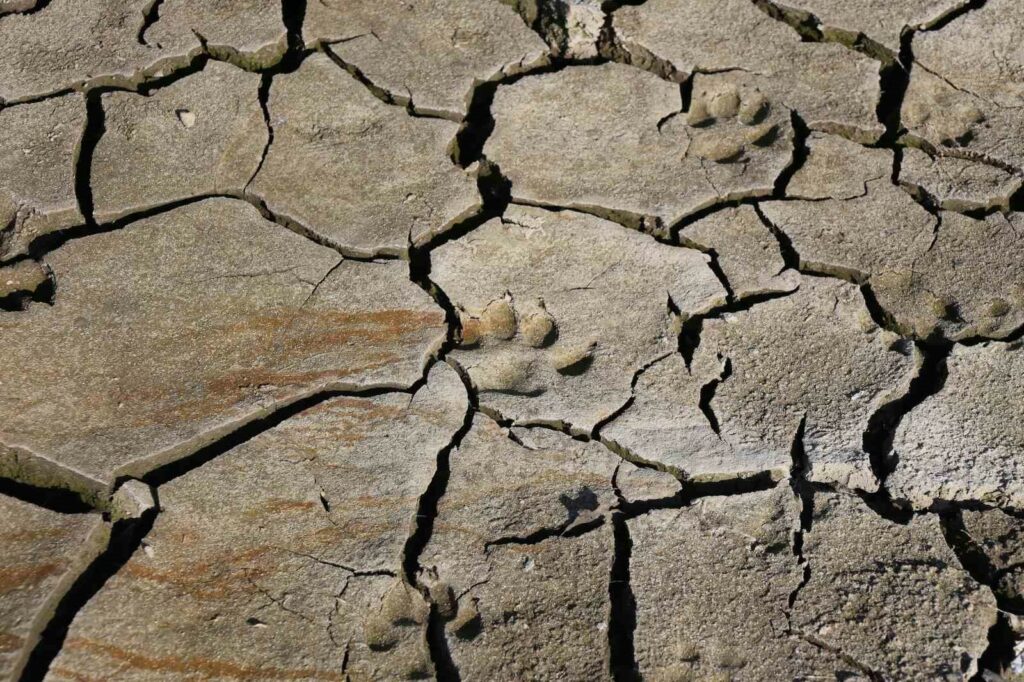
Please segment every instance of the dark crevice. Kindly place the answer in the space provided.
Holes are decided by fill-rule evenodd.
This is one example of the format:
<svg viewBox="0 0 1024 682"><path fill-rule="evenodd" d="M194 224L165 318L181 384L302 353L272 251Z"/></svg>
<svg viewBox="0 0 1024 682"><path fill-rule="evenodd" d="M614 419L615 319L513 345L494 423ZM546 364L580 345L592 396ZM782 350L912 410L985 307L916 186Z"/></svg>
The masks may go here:
<svg viewBox="0 0 1024 682"><path fill-rule="evenodd" d="M158 21L159 17L159 10L164 0L151 0L143 10L143 19L137 34L137 42L141 45L148 45L145 35L148 29Z"/></svg>
<svg viewBox="0 0 1024 682"><path fill-rule="evenodd" d="M284 421L333 398L346 396L366 398L395 393L412 393L415 389L377 388L369 388L364 390L334 390L322 391L297 400L279 408L267 415L245 423L224 436L192 453L155 468L139 477L147 484L156 487L175 479L279 425Z"/></svg>
<svg viewBox="0 0 1024 682"><path fill-rule="evenodd" d="M525 535L519 536L504 536L485 543L485 551L489 552L492 548L507 545L535 545L554 538L571 538L580 536L590 532L604 525L604 518L599 516L582 523L576 523L572 516L563 523L556 527L550 528L541 528Z"/></svg>
<svg viewBox="0 0 1024 682"><path fill-rule="evenodd" d="M614 544L614 553L609 576L609 597L610 603L608 631L610 673L614 682L637 682L641 679L635 657L634 636L636 625L636 601L631 587L630 570L631 553L633 544L630 535L626 515L616 512L611 515Z"/></svg>
<svg viewBox="0 0 1024 682"><path fill-rule="evenodd" d="M269 99L273 78L272 74L266 73L261 75L260 85L258 91L258 101L263 117L267 133L267 139L261 154L260 160L245 186L246 191L256 178L261 170L265 162L268 155L274 139L274 130L269 108Z"/></svg>
<svg viewBox="0 0 1024 682"><path fill-rule="evenodd" d="M777 487L782 477L778 471L767 470L741 474L735 474L728 478L716 480L686 480L682 482L683 489L682 496L687 504L695 500L706 497L734 496L771 490Z"/></svg>
<svg viewBox="0 0 1024 682"><path fill-rule="evenodd" d="M794 109L791 113L791 124L793 132L793 154L791 162L785 167L777 177L774 184L773 193L774 198L785 198L789 182L792 178L804 165L810 153L808 142L810 135L810 129L797 112Z"/></svg>
<svg viewBox="0 0 1024 682"><path fill-rule="evenodd" d="M40 682L46 677L51 664L61 650L71 624L77 614L128 561L141 544L143 539L152 527L157 512L153 509L139 519L121 520L113 525L107 547L77 578L58 603L51 619L42 632L39 640L30 655L20 677L20 682Z"/></svg>
<svg viewBox="0 0 1024 682"><path fill-rule="evenodd" d="M431 603L427 621L426 634L427 647L434 667L436 682L459 682L461 676L448 646L445 628L445 620L437 604Z"/></svg>
<svg viewBox="0 0 1024 682"><path fill-rule="evenodd" d="M698 407L704 415L715 434L720 436L720 427L719 422L711 404L719 385L725 381L731 376L732 372L731 360L728 358L723 358L719 353L719 360L723 362L722 371L719 376L711 380L700 388L699 402Z"/></svg>
<svg viewBox="0 0 1024 682"><path fill-rule="evenodd" d="M965 14L981 8L985 5L987 0L970 0L963 5L956 7L928 24L925 28L920 30L925 32L937 31L942 29Z"/></svg>
<svg viewBox="0 0 1024 682"><path fill-rule="evenodd" d="M913 63L912 48L914 30L904 30L900 37L900 46L896 61L882 66L879 72L879 82L880 94L876 109L876 118L883 127L883 132L876 146L893 148L902 131L901 118L901 109L910 78L910 72Z"/></svg>
<svg viewBox="0 0 1024 682"><path fill-rule="evenodd" d="M432 536L440 502L447 490L451 472L451 456L471 429L476 408L476 397L471 385L460 368L456 368L470 398L464 421L448 443L438 451L434 474L419 500L412 530L405 542L402 553L402 574L405 581L416 588L430 604L433 627L428 623L427 644L437 679L446 682L458 682L461 678L449 651L438 606L431 597L429 588L421 579L422 568L420 558Z"/></svg>
<svg viewBox="0 0 1024 682"><path fill-rule="evenodd" d="M784 265L784 269L800 270L800 257L794 246L790 237L767 218L763 211L759 205L754 205L755 212L764 226L770 231L778 243L780 252Z"/></svg>
<svg viewBox="0 0 1024 682"><path fill-rule="evenodd" d="M1004 679L1003 677L1010 669L1011 663L1015 658L1016 637L1008 617L1004 613L998 612L996 621L988 631L988 645L986 649L978 659L978 672L971 678L970 682L993 682ZM998 677L994 681L989 672L995 673Z"/></svg>
<svg viewBox="0 0 1024 682"><path fill-rule="evenodd" d="M69 489L39 486L0 476L0 495L17 499L55 512L67 514L79 514L94 511L93 507L84 501L79 494Z"/></svg>
<svg viewBox="0 0 1024 682"><path fill-rule="evenodd" d="M686 366L690 368L694 354L699 346L703 324L706 320L721 319L724 315L746 311L757 305L774 299L783 298L794 294L796 290L792 291L769 292L749 296L716 307L706 313L695 315L683 321L679 337L679 344L678 349L684 359Z"/></svg>
<svg viewBox="0 0 1024 682"><path fill-rule="evenodd" d="M799 526L792 532L792 552L802 573L800 582L791 592L788 597L787 617L797 601L799 594L811 579L811 565L804 553L805 538L812 528L814 505L814 491L807 477L810 466L804 443L804 437L807 419L805 414L801 419L795 434L791 448L791 457L792 461L789 480L793 493L800 503Z"/></svg>
<svg viewBox="0 0 1024 682"><path fill-rule="evenodd" d="M288 52L301 52L304 45L302 34L307 2L306 0L282 0L282 21L286 29Z"/></svg>
<svg viewBox="0 0 1024 682"><path fill-rule="evenodd" d="M1015 589L1001 585L1000 580L1006 573L997 568L981 546L969 533L964 522L963 514L964 508L949 507L937 512L945 540L956 555L961 565L974 580L992 590L999 609L1017 615L1024 615L1024 597Z"/></svg>
<svg viewBox="0 0 1024 682"><path fill-rule="evenodd" d="M105 115L102 105L101 92L90 92L85 95L86 115L85 125L75 158L74 189L77 202L86 226L90 228L96 228L94 217L94 205L91 184L91 165L95 150L105 130Z"/></svg>
<svg viewBox="0 0 1024 682"><path fill-rule="evenodd" d="M862 436L862 448L869 455L871 470L882 486L897 464L897 456L893 452L893 443L896 432L904 416L930 396L937 394L943 388L947 375L947 359L953 344L942 345L918 343L917 347L922 356L922 361L916 375L911 379L906 393L882 405L869 417L868 424Z"/></svg>

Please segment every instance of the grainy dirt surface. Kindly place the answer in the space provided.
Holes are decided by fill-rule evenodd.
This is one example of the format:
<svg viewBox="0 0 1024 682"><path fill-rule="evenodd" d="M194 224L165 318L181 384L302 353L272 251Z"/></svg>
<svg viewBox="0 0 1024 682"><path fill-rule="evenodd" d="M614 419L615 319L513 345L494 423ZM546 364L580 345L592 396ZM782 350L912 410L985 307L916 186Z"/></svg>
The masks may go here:
<svg viewBox="0 0 1024 682"><path fill-rule="evenodd" d="M1024 680L1024 4L1006 0L480 0L0 0L0 678L21 682L339 680L666 682Z"/></svg>

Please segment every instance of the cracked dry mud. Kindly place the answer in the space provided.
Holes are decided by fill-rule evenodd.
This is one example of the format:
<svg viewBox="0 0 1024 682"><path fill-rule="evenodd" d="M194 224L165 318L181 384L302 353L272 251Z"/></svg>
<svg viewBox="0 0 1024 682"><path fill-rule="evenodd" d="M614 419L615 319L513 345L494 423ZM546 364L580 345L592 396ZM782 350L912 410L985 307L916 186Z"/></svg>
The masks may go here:
<svg viewBox="0 0 1024 682"><path fill-rule="evenodd" d="M0 0L0 678L21 682L125 680L581 680L672 682L790 680L1024 680L1024 142L1024 8L1012 0L302 0Z"/></svg>

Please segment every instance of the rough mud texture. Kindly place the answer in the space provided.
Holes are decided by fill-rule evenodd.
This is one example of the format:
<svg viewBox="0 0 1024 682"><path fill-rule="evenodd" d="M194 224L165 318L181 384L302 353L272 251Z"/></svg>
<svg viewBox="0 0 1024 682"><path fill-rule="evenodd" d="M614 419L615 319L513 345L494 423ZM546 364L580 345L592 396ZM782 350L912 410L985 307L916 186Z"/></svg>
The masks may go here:
<svg viewBox="0 0 1024 682"><path fill-rule="evenodd" d="M696 77L689 113L682 112L679 87L642 70L615 63L598 66L579 66L522 80L498 89L493 105L494 131L483 149L487 157L498 164L511 182L513 200L550 206L569 207L655 230L702 209L727 200L771 195L776 177L791 163L793 152L789 110L769 98L740 73Z"/></svg>
<svg viewBox="0 0 1024 682"><path fill-rule="evenodd" d="M41 632L52 616L59 599L106 542L107 526L98 514L66 514L5 496L0 498L0 536L5 550L0 561L0 645L0 675L5 679L18 679Z"/></svg>
<svg viewBox="0 0 1024 682"><path fill-rule="evenodd" d="M0 678L20 682L216 680L738 682L772 680L1007 682L1024 678L1024 201L1022 7L1012 0L234 0L0 0Z"/></svg>
<svg viewBox="0 0 1024 682"><path fill-rule="evenodd" d="M472 174L453 165L446 150L459 126L447 120L411 116L400 107L385 103L327 56L318 54L307 58L298 70L275 78L270 91L268 110L273 137L264 161L250 188L271 210L290 219L345 252L363 256L401 252L477 212L480 200Z"/></svg>
<svg viewBox="0 0 1024 682"><path fill-rule="evenodd" d="M548 61L549 48L537 34L530 30L510 7L495 0L321 0L307 3L303 34L305 41L324 43L350 69L357 70L376 88L399 103L412 106L417 112L434 114L457 121L465 115L474 85L482 81L497 80L539 67Z"/></svg>
<svg viewBox="0 0 1024 682"><path fill-rule="evenodd" d="M724 301L726 293L708 265L708 257L698 251L661 244L650 237L596 217L568 211L558 212L528 207L511 207L502 218L492 219L462 239L444 245L436 251L431 276L459 310L463 338L452 356L463 365L480 396L481 406L518 421L566 424L587 432L629 400L633 375L649 362L676 350L673 309L686 316L706 312ZM573 246L587 243L586 251Z"/></svg>
<svg viewBox="0 0 1024 682"><path fill-rule="evenodd" d="M0 109L0 186L0 261L26 253L33 240L52 231L81 223L82 217L75 195L75 154L86 120L85 102L80 96L70 95L36 103Z"/></svg>
<svg viewBox="0 0 1024 682"><path fill-rule="evenodd" d="M800 35L782 22L769 20L750 0L649 0L634 6L629 3L613 15L615 30L630 61L663 73L675 81L682 81L692 74L727 72L744 75L752 86L760 89L771 103L796 110L811 128L845 133L864 141L876 140L883 132L874 112L879 96L878 63L872 58L852 52L838 44L801 41Z"/></svg>
<svg viewBox="0 0 1024 682"><path fill-rule="evenodd" d="M94 219L105 222L131 213L204 195L232 193L240 194L259 166L268 136L258 98L260 75L245 72L226 64L213 62L207 65L204 70L146 96L133 93L113 92L102 95L104 131L93 152L90 169Z"/></svg>

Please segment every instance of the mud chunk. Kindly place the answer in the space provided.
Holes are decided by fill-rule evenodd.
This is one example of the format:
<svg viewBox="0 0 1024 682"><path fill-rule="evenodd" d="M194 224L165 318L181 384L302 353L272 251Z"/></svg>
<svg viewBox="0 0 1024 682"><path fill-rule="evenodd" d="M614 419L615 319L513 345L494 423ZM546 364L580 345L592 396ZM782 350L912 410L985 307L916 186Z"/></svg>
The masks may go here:
<svg viewBox="0 0 1024 682"><path fill-rule="evenodd" d="M307 42L318 41L329 45L330 50L403 105L411 103L418 111L438 114L459 122L465 114L473 86L480 82L520 73L547 62L549 50L540 37L528 28L507 3L472 0L325 0L308 4L302 31Z"/></svg>
<svg viewBox="0 0 1024 682"><path fill-rule="evenodd" d="M133 93L115 92L103 94L104 132L92 156L91 183L95 217L101 223L143 209L212 193L241 193L259 165L268 134L258 99L260 77L220 62L210 62L202 71L145 96Z"/></svg>
<svg viewBox="0 0 1024 682"><path fill-rule="evenodd" d="M795 272L786 269L778 241L768 228L762 222L752 207L746 205L723 209L687 226L680 234L684 242L692 243L702 250L715 252L720 266L736 298L740 299L769 293L790 291L796 288L799 278Z"/></svg>
<svg viewBox="0 0 1024 682"><path fill-rule="evenodd" d="M0 100L9 101L41 96L78 86L91 78L102 76L111 83L130 84L137 73L146 69L159 70L157 63L164 55L159 50L140 44L136 38L148 0L51 0L36 13L5 16L0 24ZM175 61L181 64L188 63L188 56L182 52Z"/></svg>
<svg viewBox="0 0 1024 682"><path fill-rule="evenodd" d="M996 166L948 155L932 155L914 148L904 148L899 183L913 194L944 209L962 212L998 208L1008 210L1011 196L1018 192L1024 183L1020 177Z"/></svg>
<svg viewBox="0 0 1024 682"><path fill-rule="evenodd" d="M632 376L642 366L677 346L667 305L669 297L684 316L707 310L724 300L724 292L707 264L707 257L694 250L662 245L645 235L585 214L512 206L502 219L493 219L459 240L448 242L432 253L431 277L462 312L465 345L452 353L481 391L481 404L511 419L526 421L562 421L586 431L629 399ZM517 329L509 340L487 334L485 320L495 316L496 307L514 306ZM549 318L557 328L557 337L552 341L531 328L539 311L537 300L543 300L543 319ZM477 345L465 344L466 319L480 320L468 326ZM509 322L514 318L503 311L502 318Z"/></svg>
<svg viewBox="0 0 1024 682"><path fill-rule="evenodd" d="M1024 216L1018 213L989 215L982 220L951 212L942 212L942 221L932 247L915 262L874 277L872 284L880 305L893 316L903 332L921 338L939 336L954 340L981 338L999 339L1012 335L1024 324L1024 284L1018 274L1024 255L1024 246L1018 235L1024 223Z"/></svg>
<svg viewBox="0 0 1024 682"><path fill-rule="evenodd" d="M157 47L165 52L181 53L200 45L218 58L227 59L245 68L268 68L280 60L286 50L286 31L282 20L280 7L262 0L162 0L157 8L158 20L147 28L141 37L146 44Z"/></svg>
<svg viewBox="0 0 1024 682"><path fill-rule="evenodd" d="M729 679L744 680L791 678L829 670L818 661L803 660L812 649L785 635L789 594L799 586L802 572L789 548L792 531L798 524L798 503L787 485L768 491L732 497L707 498L683 510L658 510L628 521L632 549L630 559L631 588L636 602L636 629L633 635L638 666L643 678L660 681Z"/></svg>
<svg viewBox="0 0 1024 682"><path fill-rule="evenodd" d="M1018 516L996 509L974 511L966 510L962 512L963 529L967 534L966 540L981 551L987 560L995 593L1008 603L1018 608L1024 604L1024 521Z"/></svg>
<svg viewBox="0 0 1024 682"><path fill-rule="evenodd" d="M762 204L763 213L791 242L800 259L801 269L838 276L860 282L870 279L877 274L911 267L931 247L937 223L936 218L890 181L892 158L887 150L869 149L830 135L811 135L809 162L794 175L786 194L815 201L773 201Z"/></svg>
<svg viewBox="0 0 1024 682"><path fill-rule="evenodd" d="M418 244L475 211L481 202L473 177L452 164L445 150L458 129L454 122L410 116L401 108L382 103L352 76L321 54L308 57L297 71L275 77L270 91L269 108L275 136L251 188L274 212L290 217L343 250L362 255L404 253L411 242Z"/></svg>
<svg viewBox="0 0 1024 682"><path fill-rule="evenodd" d="M874 141L883 130L875 115L875 104L879 95L877 62L837 44L804 42L792 28L779 21L767 20L764 13L748 0L651 0L635 6L625 6L615 12L613 22L616 33L634 63L650 66L674 80L683 81L691 73L736 70L750 72L750 80L775 108L787 107L797 111L812 129L837 132L862 141ZM741 102L739 114L743 124L757 120L759 108L754 98Z"/></svg>
<svg viewBox="0 0 1024 682"><path fill-rule="evenodd" d="M240 200L207 200L142 220L120 230L71 241L47 257L60 285L55 304L0 318L0 344L6 351L0 367L0 461L15 457L22 448L79 472L102 488L119 476L138 476L292 400L332 386L410 385L420 376L426 355L445 337L444 316L423 291L409 280L404 263L340 263L336 253L262 219L255 209Z"/></svg>
<svg viewBox="0 0 1024 682"><path fill-rule="evenodd" d="M143 678L153 670L232 670L237 677L265 675L268 655L279 677L330 679L341 674L342 662L336 642L349 642L348 673L364 679L412 675L423 668L425 604L417 590L383 572L397 573L410 519L433 474L436 455L463 422L468 398L454 370L441 363L432 369L425 386L412 396L396 394L367 398L334 397L291 418L159 488L162 510L140 549L74 619L65 646L52 668L82 676ZM122 651L131 651L135 664L123 673ZM153 608L153 604L173 602L174 608Z"/></svg>
<svg viewBox="0 0 1024 682"><path fill-rule="evenodd" d="M811 566L810 580L799 593L793 609L793 627L807 639L827 650L839 651L869 670L875 670L888 679L935 680L956 671L968 679L977 671L978 660L988 645L988 630L995 621L996 609L992 593L969 576L944 540L939 520L935 515L913 517L904 525L875 514L856 496L826 493L815 495L812 525L805 536L803 551Z"/></svg>
<svg viewBox="0 0 1024 682"><path fill-rule="evenodd" d="M85 103L79 96L69 95L36 103L0 108L0 190L0 261L27 253L28 248L35 239L50 232L81 223L83 219L76 200L74 186L76 149L85 124Z"/></svg>
<svg viewBox="0 0 1024 682"><path fill-rule="evenodd" d="M910 135L937 147L949 148L967 158L978 157L1003 163L1019 170L1024 167L1024 121L1015 113L1024 99L1024 80L1017 37L1024 26L1024 18L1014 0L997 0L963 14L938 30L916 34L913 47L915 63L902 107L902 120Z"/></svg>
<svg viewBox="0 0 1024 682"><path fill-rule="evenodd" d="M434 533L421 558L421 565L449 585L458 597L458 616L445 627L451 656L465 679L608 679L607 628L609 613L608 576L613 550L612 532L608 521L574 538L558 535L598 524L618 501L611 481L618 471L635 470L597 442L584 443L545 428L516 429L514 441L494 422L477 414L467 435L451 455L451 474L445 496L440 501Z"/></svg>
<svg viewBox="0 0 1024 682"><path fill-rule="evenodd" d="M739 103L758 96L758 90L736 74L695 77L696 107L706 113L681 115L678 87L642 70L618 64L579 66L524 79L497 91L492 109L496 125L485 146L485 153L512 182L513 197L533 203L573 207L600 215L627 215L634 225L668 225L702 208L725 200L770 194L777 176L791 160L789 112L782 105L771 106L763 123L751 127L736 117Z"/></svg>
<svg viewBox="0 0 1024 682"><path fill-rule="evenodd" d="M948 376L941 391L927 399L903 418L897 431L893 447L897 465L889 480L892 494L922 508L943 500L978 500L989 504L1019 507L1024 503L1024 488L1021 484L1024 429L1015 415L1015 397L1023 387L1024 355L1015 344L991 343L975 346L954 346L947 362Z"/></svg>
<svg viewBox="0 0 1024 682"><path fill-rule="evenodd" d="M52 616L61 598L81 572L105 547L110 530L99 514L64 514L5 496L0 496L0 544L4 549L0 562L0 646L0 674L6 679L18 679L42 631Z"/></svg>
<svg viewBox="0 0 1024 682"><path fill-rule="evenodd" d="M905 392L920 363L913 349L872 323L859 291L852 285L830 280L804 278L796 294L759 304L749 310L706 322L691 364L697 377L718 376L725 359L729 359L729 375L717 385L709 404L718 421L721 438L734 454L727 461L750 462L743 470L771 469L788 460L801 420L805 420L803 445L809 461L809 478L869 490L877 486L863 447L863 435L871 415L889 401ZM651 442L667 444L669 435L686 425L675 421L675 414L693 410L679 404L688 397L692 405L692 382L688 396L672 397L674 386L686 380L684 376L672 381L661 381L651 386L649 400L666 400L665 418L652 420L655 430L669 430ZM697 462L702 455L683 440L663 455L656 450L641 457L679 459L681 451Z"/></svg>

